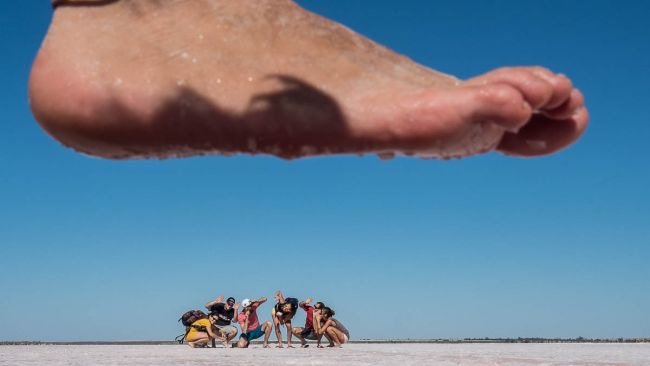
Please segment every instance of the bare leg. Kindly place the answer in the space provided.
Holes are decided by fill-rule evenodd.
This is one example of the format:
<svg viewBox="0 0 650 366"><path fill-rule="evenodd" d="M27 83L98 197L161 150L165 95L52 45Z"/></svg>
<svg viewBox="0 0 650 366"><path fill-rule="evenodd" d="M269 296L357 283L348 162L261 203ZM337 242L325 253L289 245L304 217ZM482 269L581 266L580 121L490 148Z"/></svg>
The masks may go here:
<svg viewBox="0 0 650 366"><path fill-rule="evenodd" d="M302 335L303 328L301 327L297 327L292 329L292 333L300 340L301 346L305 346L307 342L306 341Z"/></svg>
<svg viewBox="0 0 650 366"><path fill-rule="evenodd" d="M196 334L191 337L186 339L187 344L191 347L194 348L198 348L207 346L211 339L208 333L202 332L197 332Z"/></svg>
<svg viewBox="0 0 650 366"><path fill-rule="evenodd" d="M385 156L398 154L445 158L464 157L497 149L505 154L527 156L548 154L570 145L581 135L589 121L583 98L567 78L538 67L500 69L467 81L427 69L335 23L304 10L289 0L136 0L96 1L97 6L61 6L56 10L49 32L35 61L30 79L30 98L34 114L45 130L64 144L85 153L110 158L167 157L210 154L261 153L289 158L338 153L375 153Z"/></svg>
<svg viewBox="0 0 650 366"><path fill-rule="evenodd" d="M329 327L326 332L326 334L330 336L327 338L334 342L334 344L338 347L340 347L343 342L344 344L345 338L342 332L341 332L337 329L333 327Z"/></svg>
<svg viewBox="0 0 650 366"><path fill-rule="evenodd" d="M227 348L231 347L230 346L230 342L237 334L237 330L235 329L233 329L224 335L224 346Z"/></svg>
<svg viewBox="0 0 650 366"><path fill-rule="evenodd" d="M332 336L326 332L325 334L324 334L329 343L329 346L332 347L334 346L334 341Z"/></svg>
<svg viewBox="0 0 650 366"><path fill-rule="evenodd" d="M273 315L273 319L276 337L277 339L277 348L281 348L283 347L282 340L282 334L280 328L281 325L278 317L274 314Z"/></svg>
<svg viewBox="0 0 650 366"><path fill-rule="evenodd" d="M290 322L286 322L288 323L285 323L287 332L287 347L289 348L293 348L292 343L292 339L293 335L292 326Z"/></svg>
<svg viewBox="0 0 650 366"><path fill-rule="evenodd" d="M270 337L272 328L272 325L270 321L267 321L263 324L262 329L265 333L263 346L264 348L268 348L268 341Z"/></svg>
<svg viewBox="0 0 650 366"><path fill-rule="evenodd" d="M241 337L237 343L237 347L240 348L248 348L249 342L246 338L242 337Z"/></svg>

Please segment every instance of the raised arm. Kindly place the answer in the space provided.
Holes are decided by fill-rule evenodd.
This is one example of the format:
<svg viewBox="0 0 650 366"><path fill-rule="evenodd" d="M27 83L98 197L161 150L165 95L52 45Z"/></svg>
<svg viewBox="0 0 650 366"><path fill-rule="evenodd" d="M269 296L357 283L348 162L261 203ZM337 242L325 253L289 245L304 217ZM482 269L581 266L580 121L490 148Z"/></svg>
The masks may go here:
<svg viewBox="0 0 650 366"><path fill-rule="evenodd" d="M284 304L285 303L285 299L284 299L283 295L279 289L275 294L275 298L280 304Z"/></svg>
<svg viewBox="0 0 650 366"><path fill-rule="evenodd" d="M239 320L239 324L241 328L242 334L247 333L249 320L248 318L249 318L250 311L244 310L242 313L243 316L242 317L243 320ZM239 316L236 318L239 319Z"/></svg>
<svg viewBox="0 0 650 366"><path fill-rule="evenodd" d="M298 305L306 311L307 310L306 307L310 304L313 299L312 297L308 297L305 301L301 301Z"/></svg>
<svg viewBox="0 0 650 366"><path fill-rule="evenodd" d="M222 303L224 298L224 296L223 295L219 295L216 299L205 304L206 309L210 309L213 306L219 303Z"/></svg>
<svg viewBox="0 0 650 366"><path fill-rule="evenodd" d="M234 310L234 315L232 319L231 320L232 323L237 323L238 315L239 315L238 310L240 306L240 303L238 302L236 303L235 303L233 307L235 311Z"/></svg>
<svg viewBox="0 0 650 366"><path fill-rule="evenodd" d="M262 297L255 301L257 302L257 303L261 305L263 303L267 301L267 297L263 297L265 296Z"/></svg>

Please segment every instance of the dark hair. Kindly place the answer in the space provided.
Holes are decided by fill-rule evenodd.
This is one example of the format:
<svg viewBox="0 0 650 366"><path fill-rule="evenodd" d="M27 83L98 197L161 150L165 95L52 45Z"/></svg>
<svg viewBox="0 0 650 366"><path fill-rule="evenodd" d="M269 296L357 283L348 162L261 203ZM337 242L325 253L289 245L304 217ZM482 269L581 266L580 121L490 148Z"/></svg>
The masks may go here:
<svg viewBox="0 0 650 366"><path fill-rule="evenodd" d="M293 302L289 302L281 303L278 302L275 306L276 311L279 311L283 312L284 314L281 316L283 317L291 315L292 317L297 312L297 308L295 304ZM286 313L281 309L288 304L290 308L290 312Z"/></svg>
<svg viewBox="0 0 650 366"><path fill-rule="evenodd" d="M226 301L226 303L231 303L231 301L233 305L235 302L235 298L231 297L229 297Z"/></svg>
<svg viewBox="0 0 650 366"><path fill-rule="evenodd" d="M329 317L333 317L335 314L334 310L328 307L324 307L322 311L323 313L323 315L327 315Z"/></svg>
<svg viewBox="0 0 650 366"><path fill-rule="evenodd" d="M322 302L316 302L314 307L318 309L321 309L325 307L325 304ZM317 305L319 306L316 306Z"/></svg>

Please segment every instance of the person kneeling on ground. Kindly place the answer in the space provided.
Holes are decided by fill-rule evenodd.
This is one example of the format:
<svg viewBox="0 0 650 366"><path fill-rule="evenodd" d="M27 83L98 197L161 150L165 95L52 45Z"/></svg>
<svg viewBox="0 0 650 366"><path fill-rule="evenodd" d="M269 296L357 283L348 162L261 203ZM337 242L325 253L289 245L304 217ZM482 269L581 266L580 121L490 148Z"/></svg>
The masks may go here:
<svg viewBox="0 0 650 366"><path fill-rule="evenodd" d="M208 302L205 306L210 312L210 318L213 322L213 324L217 331L217 333L221 338L225 347L229 347L230 342L237 334L237 328L230 323L236 322L237 316L237 311L239 307L239 303L235 303L235 298L229 297L224 304L223 301L223 296L218 296L214 301ZM213 341L213 348L214 346L214 339Z"/></svg>
<svg viewBox="0 0 650 366"><path fill-rule="evenodd" d="M261 304L267 301L267 297L261 297L260 299L253 301L249 299L244 299L242 302L242 311L238 316L238 321L242 330L242 333L236 347L243 348L247 348L252 340L259 338L264 335L264 340L263 347L268 348L268 342L272 329L272 325L270 321L267 321L260 325L256 310Z"/></svg>
<svg viewBox="0 0 650 366"><path fill-rule="evenodd" d="M341 347L341 345L349 341L349 332L343 324L338 320L332 317L336 314L332 309L328 307L324 307L322 311L322 318L324 322L322 325L318 324L318 329L317 331L319 335L329 335L328 339L332 340L337 347ZM332 347L331 343L329 347Z"/></svg>
<svg viewBox="0 0 650 366"><path fill-rule="evenodd" d="M293 348L292 343L291 344L293 334L291 321L297 312L298 304L298 300L294 298L284 298L283 294L278 290L275 295L275 299L279 302L272 308L272 317L275 328L276 337L278 341L277 348L283 348L282 339L282 334L280 328L282 324L286 325L287 331L287 347Z"/></svg>
<svg viewBox="0 0 650 366"><path fill-rule="evenodd" d="M315 331L313 324L314 320L314 314L315 310L320 309L325 305L321 302L317 302L314 306L310 306L310 304L313 299L310 297L304 301L299 303L299 307L301 307L306 313L305 327L296 327L292 329L293 333L301 342L301 347L305 348L309 346L305 340L319 340L319 338Z"/></svg>

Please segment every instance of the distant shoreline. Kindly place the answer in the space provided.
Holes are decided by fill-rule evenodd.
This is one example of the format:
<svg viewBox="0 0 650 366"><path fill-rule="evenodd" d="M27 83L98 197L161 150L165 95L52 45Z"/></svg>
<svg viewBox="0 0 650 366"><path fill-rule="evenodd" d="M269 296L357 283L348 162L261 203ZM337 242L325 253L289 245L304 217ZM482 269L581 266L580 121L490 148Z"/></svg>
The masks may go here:
<svg viewBox="0 0 650 366"><path fill-rule="evenodd" d="M650 338L622 338L600 339L579 338L573 339L551 338L497 338L493 339L487 338L468 338L464 339L396 339L376 340L372 339L350 340L349 343L354 344L491 344L495 343L504 344L551 344L594 343L650 343ZM98 345L130 345L134 346L143 345L178 345L179 343L175 341L77 341L73 342L59 341L0 341L0 346L25 345L43 346L48 345L58 345L62 346L69 345L89 346ZM261 342L253 342L254 344L261 343Z"/></svg>

